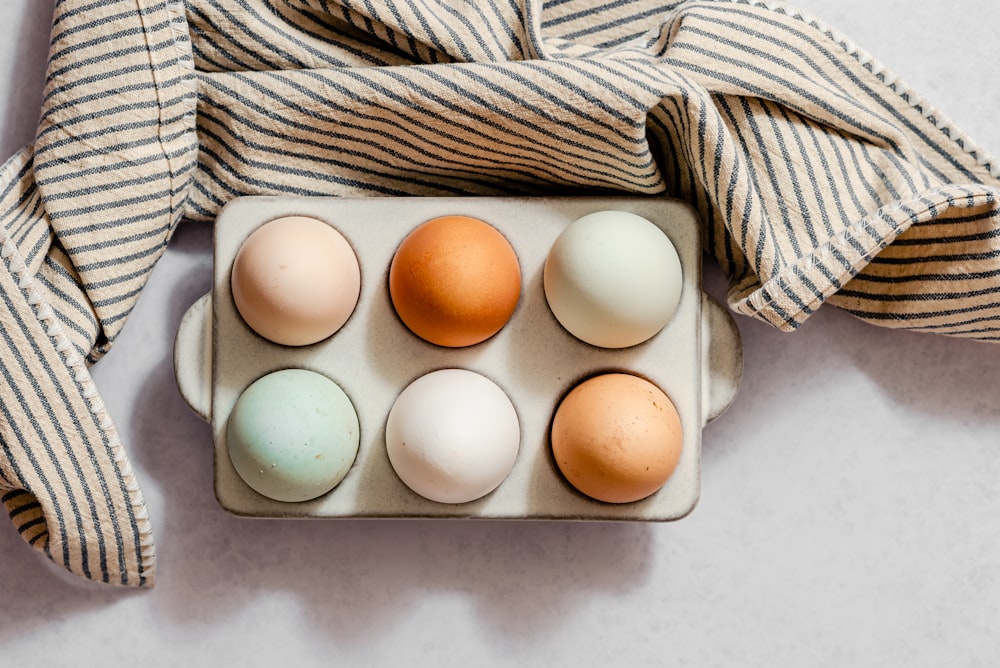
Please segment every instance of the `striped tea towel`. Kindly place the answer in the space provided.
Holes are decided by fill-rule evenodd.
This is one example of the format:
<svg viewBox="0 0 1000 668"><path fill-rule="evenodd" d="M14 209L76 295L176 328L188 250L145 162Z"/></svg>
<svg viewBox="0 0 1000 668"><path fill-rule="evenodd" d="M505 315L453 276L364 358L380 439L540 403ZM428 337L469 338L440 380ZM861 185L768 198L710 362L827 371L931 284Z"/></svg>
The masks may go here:
<svg viewBox="0 0 1000 668"><path fill-rule="evenodd" d="M705 224L706 245L731 278L730 307L789 331L828 301L876 324L993 341L1000 332L1000 166L888 72L836 33L779 2L720 0L595 2L591 0L102 0L60 0L54 18L48 77L36 141L4 165L0 182L0 499L26 542L72 572L96 581L143 586L153 583L153 550L147 514L127 457L86 368L111 347L179 221L210 221L228 199L248 194L363 196L629 193L680 197L694 204Z"/></svg>

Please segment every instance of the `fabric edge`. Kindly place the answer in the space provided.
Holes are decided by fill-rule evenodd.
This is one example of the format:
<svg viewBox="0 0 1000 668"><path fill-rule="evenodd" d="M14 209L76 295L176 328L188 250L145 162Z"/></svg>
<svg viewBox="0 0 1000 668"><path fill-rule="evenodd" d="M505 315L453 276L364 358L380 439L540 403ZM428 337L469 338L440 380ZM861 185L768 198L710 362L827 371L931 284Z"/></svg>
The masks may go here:
<svg viewBox="0 0 1000 668"><path fill-rule="evenodd" d="M835 44L869 71L889 91L908 106L916 110L942 134L949 138L954 145L975 160L993 178L1000 179L1000 160L990 154L974 141L946 115L928 103L926 99L897 75L868 52L838 31L782 0L736 0L736 2L764 8L800 21L821 31Z"/></svg>
<svg viewBox="0 0 1000 668"><path fill-rule="evenodd" d="M38 288L7 230L0 226L0 265L17 282L22 297L59 358L64 362L66 371L73 380L75 389L89 408L105 437L126 488L138 530L141 561L138 565L137 581L133 586L152 587L155 582L156 559L152 528L136 476L131 467L123 444L111 416L90 375L85 358L80 355L64 332L61 322ZM0 182L9 179L12 173L21 170L30 161L31 149L26 147L6 161L0 169Z"/></svg>
<svg viewBox="0 0 1000 668"><path fill-rule="evenodd" d="M904 232L934 211L936 216L955 205L948 202L957 197L970 198L969 192L961 186L950 185L921 192L906 200L894 202L859 220L823 245L786 267L778 274L748 294L742 293L735 287L730 293L729 304L736 312L765 322L784 332L795 331L821 306L842 289L869 264L872 259L889 246ZM830 270L830 264L847 265L840 273Z"/></svg>

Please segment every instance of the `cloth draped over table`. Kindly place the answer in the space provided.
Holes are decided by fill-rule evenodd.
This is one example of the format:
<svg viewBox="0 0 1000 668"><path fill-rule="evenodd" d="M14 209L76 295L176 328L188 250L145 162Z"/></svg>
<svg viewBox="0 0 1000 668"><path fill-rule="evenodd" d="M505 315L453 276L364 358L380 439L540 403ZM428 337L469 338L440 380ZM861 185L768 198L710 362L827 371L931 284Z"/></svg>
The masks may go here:
<svg viewBox="0 0 1000 668"><path fill-rule="evenodd" d="M685 198L703 219L705 244L730 278L729 306L784 330L793 330L827 301L877 325L991 340L1000 335L1000 167L938 113L851 42L781 2L738 1L446 0L62 0L56 4L47 81L36 141L5 163L0 178L0 496L22 538L67 570L96 581L149 587L154 581L154 549L145 506L122 444L86 368L110 348L178 223L211 220L228 200L246 194L397 196L632 194Z"/></svg>

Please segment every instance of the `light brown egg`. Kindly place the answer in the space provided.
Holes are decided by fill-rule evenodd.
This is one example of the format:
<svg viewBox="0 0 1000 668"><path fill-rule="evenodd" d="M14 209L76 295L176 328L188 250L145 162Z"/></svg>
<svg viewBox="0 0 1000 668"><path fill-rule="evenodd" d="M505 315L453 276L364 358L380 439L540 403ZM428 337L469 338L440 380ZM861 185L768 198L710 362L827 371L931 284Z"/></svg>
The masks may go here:
<svg viewBox="0 0 1000 668"><path fill-rule="evenodd" d="M680 418L673 403L658 387L639 377L622 373L611 373L593 377L576 386L559 405L551 428L551 446L557 466L570 484L585 495L608 503L628 503L650 496L664 485L675 469L681 453L683 441Z"/></svg>
<svg viewBox="0 0 1000 668"><path fill-rule="evenodd" d="M429 342L446 347L470 346L490 338L506 324L514 312L520 295L521 281L518 259L508 240L491 225L469 216L453 215L433 219L419 226L406 237L397 250L390 265L389 282L391 300L400 318L413 333Z"/></svg>
<svg viewBox="0 0 1000 668"><path fill-rule="evenodd" d="M315 343L332 335L344 325L355 309L360 293L360 269L356 254L348 241L332 226L313 217L288 216L271 221L256 229L242 244L233 264L231 286L235 305L246 323L261 336L282 345L299 346Z"/></svg>

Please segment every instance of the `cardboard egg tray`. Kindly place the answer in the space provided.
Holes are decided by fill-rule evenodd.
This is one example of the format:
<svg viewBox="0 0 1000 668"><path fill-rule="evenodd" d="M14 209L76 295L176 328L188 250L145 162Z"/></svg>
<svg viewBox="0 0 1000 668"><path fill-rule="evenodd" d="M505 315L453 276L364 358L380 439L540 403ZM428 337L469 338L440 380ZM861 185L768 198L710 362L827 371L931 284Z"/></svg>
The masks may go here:
<svg viewBox="0 0 1000 668"><path fill-rule="evenodd" d="M700 451L702 426L725 410L735 395L743 372L739 335L728 313L702 292L700 225L694 211L685 203L664 198L385 198L363 199L248 197L231 201L215 222L214 289L190 308L181 325L175 346L175 368L179 389L191 407L211 424L214 440L215 493L222 507L235 514L258 517L405 517L530 518L613 520L675 520L687 515L698 501L700 486ZM618 350L596 348L577 339L564 330L548 309L541 276L547 252L561 231L575 219L598 210L624 210L645 217L662 228L677 249L683 272L683 288L676 312L664 329L643 344ZM522 427L520 451L511 474L496 490L476 501L455 505L436 503L414 493L399 480L389 463L384 440L386 418L398 394L417 377L441 368L466 368L490 378L509 394ZM258 494L242 481L229 460L226 439L227 418L244 388L268 372L294 367L309 369L327 375L344 389L358 412L361 431L360 451L351 470L337 487L318 499L297 503L278 502ZM396 314L389 297L387 273L396 248L412 229L433 218L453 213L482 219L504 233L518 256L522 274L522 295L510 322L490 340L467 348L444 348L425 342L409 331ZM683 450L674 474L659 491L642 501L612 505L588 498L571 487L560 474L549 448L549 426L559 402L577 383L594 374L621 370L647 378L668 394L679 412L683 429ZM234 304L230 289L231 266L241 243L260 225L286 215L314 216L332 225L352 244L360 262L362 281L359 304L343 328L325 341L299 348L282 346L261 338L244 323Z"/></svg>

